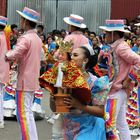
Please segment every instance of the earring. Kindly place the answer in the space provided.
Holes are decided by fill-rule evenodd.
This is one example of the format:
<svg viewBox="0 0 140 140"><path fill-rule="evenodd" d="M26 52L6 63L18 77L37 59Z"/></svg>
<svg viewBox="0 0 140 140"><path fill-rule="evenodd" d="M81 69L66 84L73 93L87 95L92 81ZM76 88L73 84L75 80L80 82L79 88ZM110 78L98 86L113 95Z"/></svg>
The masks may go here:
<svg viewBox="0 0 140 140"><path fill-rule="evenodd" d="M86 63L84 62L83 61L82 68L84 71L85 69Z"/></svg>

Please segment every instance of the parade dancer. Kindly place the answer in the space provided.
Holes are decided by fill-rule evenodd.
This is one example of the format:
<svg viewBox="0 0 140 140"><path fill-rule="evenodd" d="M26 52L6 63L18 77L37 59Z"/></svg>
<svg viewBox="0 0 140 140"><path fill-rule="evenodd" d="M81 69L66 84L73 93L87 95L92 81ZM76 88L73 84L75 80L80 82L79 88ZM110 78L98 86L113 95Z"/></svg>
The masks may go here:
<svg viewBox="0 0 140 140"><path fill-rule="evenodd" d="M107 139L110 140L118 140L117 132L116 130L118 129L120 133L120 139L123 140L131 140L129 128L126 119L126 107L127 97L129 97L129 93L125 91L129 91L128 87L123 86L124 81L128 78L128 75L130 71L131 66L134 65L139 69L140 69L140 56L133 52L129 46L124 40L124 33L129 33L129 31L124 28L124 21L122 20L106 20L105 26L101 26L98 28L105 30L106 32L106 42L111 45L111 49L113 53L113 62L115 70L115 74L113 80L112 79L112 84L108 99L107 104L106 110L110 116L106 123ZM130 84L126 84L124 85L128 85Z"/></svg>
<svg viewBox="0 0 140 140"><path fill-rule="evenodd" d="M4 31L4 29L6 25L8 19L6 17L0 16L0 128L4 128L4 115L3 102L4 88L4 84L8 83L9 81L9 68L10 70L9 63L7 62L5 62L5 58L4 56L8 49L7 45L6 38Z"/></svg>
<svg viewBox="0 0 140 140"><path fill-rule="evenodd" d="M68 30L70 34L68 36L67 34L65 38L64 39L65 43L67 40L68 42L70 41L74 42L73 43L72 49L75 49L81 46L86 46L90 48L92 48L90 44L88 39L84 36L82 31L80 30L84 30L86 28L86 24L84 24L84 18L78 15L72 14L71 13L69 17L64 17L63 19L66 24L68 24ZM95 74L93 68L94 65L92 65L89 67L89 71L93 74ZM95 64L97 61L97 57L94 53L94 57L93 59Z"/></svg>
<svg viewBox="0 0 140 140"><path fill-rule="evenodd" d="M81 31L81 29L85 29L86 27L87 26L83 23L84 19L84 18L78 15L72 14L68 17L65 17L63 18L64 22L68 24L68 29L69 33L72 33L68 35L64 38L64 41L69 41L67 42L72 41L73 43L73 49L77 48L83 45L87 45L89 44L88 40L83 34Z"/></svg>
<svg viewBox="0 0 140 140"><path fill-rule="evenodd" d="M131 94L131 95L128 101L127 112L126 117L127 115L127 121L129 125L129 127L131 130L131 135L140 135L140 75L136 73L138 72L134 70L136 69L132 69L130 72L129 76L132 77L133 80L137 82L137 83ZM137 37L136 39L136 43L132 48L133 51L139 55L140 55L140 37Z"/></svg>
<svg viewBox="0 0 140 140"><path fill-rule="evenodd" d="M6 53L5 57L7 61L10 60L18 60L18 65L19 63L17 82L16 94L17 114L17 118L20 125L22 136L22 140L38 140L36 126L32 110L31 109L33 101L35 91L39 89L39 82L38 80L40 68L40 62L42 42L40 38L38 36L35 29L37 23L39 19L40 14L33 10L29 8L25 7L23 11L24 12L21 12L17 10L18 13L21 17L21 26L25 31L25 33L18 39L14 49Z"/></svg>

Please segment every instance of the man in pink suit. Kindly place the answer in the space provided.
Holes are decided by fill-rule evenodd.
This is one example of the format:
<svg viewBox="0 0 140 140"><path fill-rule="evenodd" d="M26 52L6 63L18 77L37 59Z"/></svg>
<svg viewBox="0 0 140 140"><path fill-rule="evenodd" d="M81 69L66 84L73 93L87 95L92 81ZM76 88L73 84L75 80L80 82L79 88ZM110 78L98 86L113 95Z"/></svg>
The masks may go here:
<svg viewBox="0 0 140 140"><path fill-rule="evenodd" d="M68 17L65 17L63 18L64 22L68 24L68 29L71 34L66 36L64 39L64 41L68 41L72 40L73 44L73 49L74 49L81 46L86 45L86 47L89 43L88 39L86 38L80 30L86 28L86 25L83 23L84 19L84 18L78 15L72 14Z"/></svg>
<svg viewBox="0 0 140 140"><path fill-rule="evenodd" d="M17 113L17 118L20 125L22 136L22 140L38 140L37 132L34 118L33 113L31 110L32 105L34 96L34 92L39 89L39 80L38 82L40 67L40 62L42 42L40 38L39 38L35 29L37 23L39 19L40 14L33 10L26 7L25 7L23 11L24 12L17 11L21 16L21 26L25 31L25 33L17 40L17 44L15 45L15 49L10 51L6 53L5 58L6 56L6 60L18 60L19 67L18 70L18 77L16 93Z"/></svg>
<svg viewBox="0 0 140 140"><path fill-rule="evenodd" d="M91 46L90 47L88 39L83 35L83 34L81 30L82 29L86 28L86 25L83 23L84 19L84 18L78 15L72 14L68 17L65 17L63 18L64 22L68 24L68 30L70 34L66 35L66 38L65 36L64 41L72 41L73 45L72 47L73 49L77 48L81 46L87 46L89 50L92 54L93 56L94 54L94 53ZM61 129L62 124L61 126L62 121L61 114L60 116L55 122L52 129L52 138L55 140L60 139L64 139L61 137L63 137Z"/></svg>
<svg viewBox="0 0 140 140"><path fill-rule="evenodd" d="M110 44L113 55L113 62L115 70L114 78L113 78L111 87L107 102L106 112L110 115L106 122L107 139L110 140L119 140L116 129L117 130L119 131L119 135L121 140L131 140L131 138L128 125L126 121L126 105L127 99L129 96L129 92L126 92L129 87L125 87L124 82L127 78L130 71L130 68L133 66L138 69L139 72L140 68L140 56L133 52L130 47L124 40L124 33L130 33L130 31L126 30L124 25L124 21L122 20L106 20L105 26L101 26L98 28L102 29L106 31L106 41L109 45ZM131 87L130 83L129 84Z"/></svg>
<svg viewBox="0 0 140 140"><path fill-rule="evenodd" d="M5 62L5 53L7 52L8 46L7 48L6 37L4 31L4 29L6 25L8 19L6 17L0 16L0 128L4 128L4 114L3 105L3 101L4 89L3 91L4 84L8 83L9 81L9 63L7 62Z"/></svg>

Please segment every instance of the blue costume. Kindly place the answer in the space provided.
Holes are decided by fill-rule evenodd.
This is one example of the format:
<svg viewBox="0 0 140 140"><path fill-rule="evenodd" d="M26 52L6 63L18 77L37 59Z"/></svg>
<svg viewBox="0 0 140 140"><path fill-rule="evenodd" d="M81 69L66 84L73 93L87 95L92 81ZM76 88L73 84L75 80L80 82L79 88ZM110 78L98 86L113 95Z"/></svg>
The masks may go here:
<svg viewBox="0 0 140 140"><path fill-rule="evenodd" d="M105 126L105 122L103 118L96 117L79 110L75 110L72 113L64 115L64 119L63 117L64 123L64 139L67 140L106 140L106 133ZM105 105L106 98L109 91L109 80L107 76L106 76L99 78L96 77L89 73L90 75L90 76L87 81L91 89L92 95L92 99L91 106L94 105Z"/></svg>

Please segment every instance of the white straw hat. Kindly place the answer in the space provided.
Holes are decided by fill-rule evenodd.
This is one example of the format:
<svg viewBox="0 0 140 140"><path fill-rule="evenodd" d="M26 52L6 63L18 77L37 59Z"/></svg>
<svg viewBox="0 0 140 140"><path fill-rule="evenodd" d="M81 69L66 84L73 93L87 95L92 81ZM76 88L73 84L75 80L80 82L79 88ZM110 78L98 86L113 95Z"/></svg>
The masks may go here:
<svg viewBox="0 0 140 140"><path fill-rule="evenodd" d="M37 23L40 21L38 21L40 16L41 15L37 12L27 7L26 6L23 10L23 12L22 12L18 10L16 10L18 13L19 14L26 19L33 22Z"/></svg>
<svg viewBox="0 0 140 140"><path fill-rule="evenodd" d="M72 14L68 17L65 17L63 18L64 22L68 23L67 24L75 26L81 28L86 28L86 25L83 23L84 19L84 18L78 15Z"/></svg>
<svg viewBox="0 0 140 140"><path fill-rule="evenodd" d="M133 25L140 26L140 23L137 23Z"/></svg>
<svg viewBox="0 0 140 140"><path fill-rule="evenodd" d="M130 33L130 31L126 29L125 30L124 20L106 20L105 22L105 26L99 26L100 29L110 32L117 31L125 32L126 33Z"/></svg>
<svg viewBox="0 0 140 140"><path fill-rule="evenodd" d="M0 25L6 26L8 19L9 18L3 17L5 16L0 16Z"/></svg>

